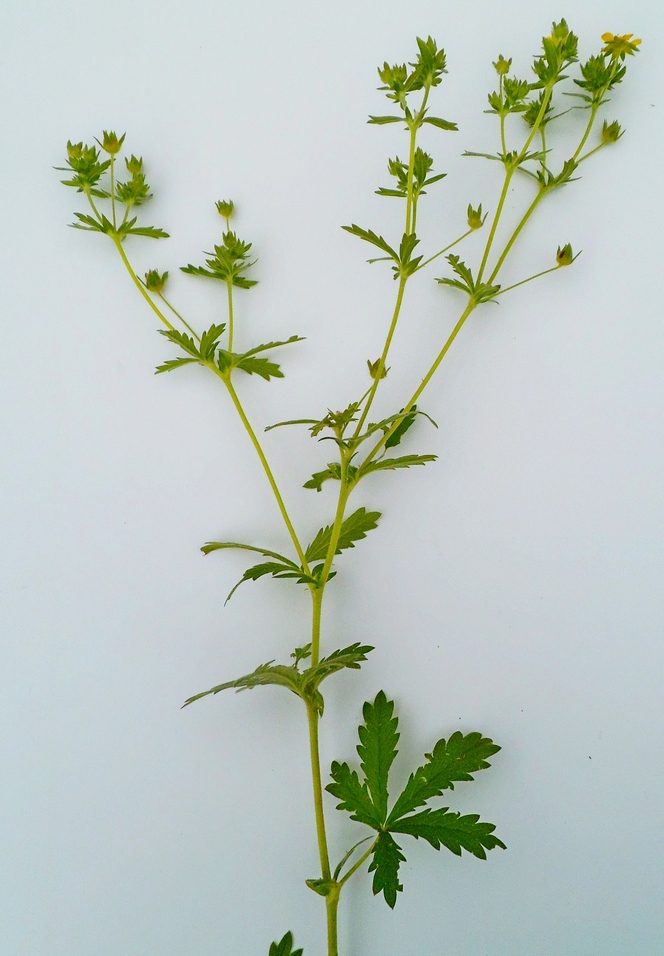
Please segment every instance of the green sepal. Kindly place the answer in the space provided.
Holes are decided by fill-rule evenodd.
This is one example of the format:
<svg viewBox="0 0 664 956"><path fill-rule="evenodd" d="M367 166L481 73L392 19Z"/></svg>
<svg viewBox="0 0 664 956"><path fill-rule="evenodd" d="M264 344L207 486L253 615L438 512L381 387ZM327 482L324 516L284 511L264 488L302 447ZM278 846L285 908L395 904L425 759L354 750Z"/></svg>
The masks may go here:
<svg viewBox="0 0 664 956"><path fill-rule="evenodd" d="M284 936L279 943L273 942L270 947L268 956L302 956L303 952L301 948L297 950L293 949L293 934L289 931Z"/></svg>

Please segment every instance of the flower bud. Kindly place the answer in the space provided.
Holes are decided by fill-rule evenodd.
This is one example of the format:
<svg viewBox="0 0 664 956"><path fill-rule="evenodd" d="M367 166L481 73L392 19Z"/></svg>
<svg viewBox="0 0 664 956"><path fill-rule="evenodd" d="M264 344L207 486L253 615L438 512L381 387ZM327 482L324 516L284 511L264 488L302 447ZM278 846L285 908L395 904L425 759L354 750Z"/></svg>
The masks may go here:
<svg viewBox="0 0 664 956"><path fill-rule="evenodd" d="M125 134L118 138L115 132L111 131L103 131L103 138L100 144L103 150L112 155L117 154L121 149L125 138Z"/></svg>
<svg viewBox="0 0 664 956"><path fill-rule="evenodd" d="M378 369L380 365L380 359L378 359L374 362L369 361L371 360L367 360L367 364L371 377L375 380L378 373ZM387 367L383 367L381 374L381 379L386 377L389 370Z"/></svg>
<svg viewBox="0 0 664 956"><path fill-rule="evenodd" d="M133 176L140 174L142 171L142 167L143 163L142 158L137 158L132 154L131 158L125 158L126 167L129 173Z"/></svg>
<svg viewBox="0 0 664 956"><path fill-rule="evenodd" d="M558 247L556 257L556 262L559 267L570 265L574 259L572 248L569 242L562 247Z"/></svg>
<svg viewBox="0 0 664 956"><path fill-rule="evenodd" d="M623 134L620 124L616 121L611 122L610 124L605 120L603 124L602 133L602 139L603 143L615 143Z"/></svg>
<svg viewBox="0 0 664 956"><path fill-rule="evenodd" d="M234 209L234 204L231 200L225 201L221 200L216 203L216 208L220 215L228 220L233 215Z"/></svg>
<svg viewBox="0 0 664 956"><path fill-rule="evenodd" d="M162 292L164 288L169 274L166 270L162 275L156 270L150 270L145 275L145 285L148 291L158 294Z"/></svg>
<svg viewBox="0 0 664 956"><path fill-rule="evenodd" d="M467 211L467 221L470 228L474 230L481 228L485 220L486 216L482 218L482 207L481 203L475 211L469 203Z"/></svg>
<svg viewBox="0 0 664 956"><path fill-rule="evenodd" d="M509 71L513 59L505 60L501 53L500 53L498 60L492 64L499 75L506 75Z"/></svg>

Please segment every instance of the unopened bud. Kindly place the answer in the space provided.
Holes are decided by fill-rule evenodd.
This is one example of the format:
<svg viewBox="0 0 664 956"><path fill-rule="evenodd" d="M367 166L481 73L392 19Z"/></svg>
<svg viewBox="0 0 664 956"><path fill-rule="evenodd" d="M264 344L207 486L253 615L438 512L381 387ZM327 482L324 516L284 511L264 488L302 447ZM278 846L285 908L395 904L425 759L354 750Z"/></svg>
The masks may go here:
<svg viewBox="0 0 664 956"><path fill-rule="evenodd" d="M616 121L611 122L610 124L605 120L603 124L602 133L602 139L603 143L615 143L622 136L624 131L621 128L620 124Z"/></svg>
<svg viewBox="0 0 664 956"><path fill-rule="evenodd" d="M134 176L142 172L142 167L143 163L142 158L137 158L132 154L131 158L125 158L126 167L129 173Z"/></svg>
<svg viewBox="0 0 664 956"><path fill-rule="evenodd" d="M103 150L112 155L117 154L121 149L125 138L125 134L118 138L117 134L112 131L103 131L103 138L100 144Z"/></svg>
<svg viewBox="0 0 664 956"><path fill-rule="evenodd" d="M562 247L558 247L556 257L557 266L567 266L571 264L575 258L573 254L572 248L569 242Z"/></svg>
<svg viewBox="0 0 664 956"><path fill-rule="evenodd" d="M498 60L492 64L499 75L506 75L509 71L513 59L505 60L501 53L500 53Z"/></svg>
<svg viewBox="0 0 664 956"><path fill-rule="evenodd" d="M216 208L220 215L228 220L233 215L234 209L234 204L231 200L225 201L221 200L216 203Z"/></svg>
<svg viewBox="0 0 664 956"><path fill-rule="evenodd" d="M374 362L369 361L371 360L367 360L367 364L370 374L373 379L377 379L378 371L380 364L380 359L378 359ZM383 366L381 371L380 378L385 378L389 370L387 367Z"/></svg>
<svg viewBox="0 0 664 956"><path fill-rule="evenodd" d="M467 211L467 218L468 226L473 230L481 228L486 218L482 216L482 207L481 203L475 211L469 203Z"/></svg>
<svg viewBox="0 0 664 956"><path fill-rule="evenodd" d="M163 290L167 281L169 273L167 271L161 274L156 270L150 270L145 275L145 285L148 291L155 293L161 293Z"/></svg>

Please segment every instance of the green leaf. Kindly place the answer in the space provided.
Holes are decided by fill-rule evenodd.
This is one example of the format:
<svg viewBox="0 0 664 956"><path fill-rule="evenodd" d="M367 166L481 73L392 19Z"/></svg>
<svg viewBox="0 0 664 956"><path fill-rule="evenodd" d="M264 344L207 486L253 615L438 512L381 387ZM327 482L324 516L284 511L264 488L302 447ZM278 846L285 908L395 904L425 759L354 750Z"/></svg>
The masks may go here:
<svg viewBox="0 0 664 956"><path fill-rule="evenodd" d="M197 359L191 358L178 358L176 359L168 360L156 368L155 373L156 374L167 372L191 363L196 364L200 364Z"/></svg>
<svg viewBox="0 0 664 956"><path fill-rule="evenodd" d="M423 123L427 123L444 130L454 131L458 131L458 127L456 123L444 120L438 117L427 116L423 119Z"/></svg>
<svg viewBox="0 0 664 956"><path fill-rule="evenodd" d="M293 949L293 934L289 931L284 936L279 943L273 942L270 947L269 952L269 956L302 956L303 951L301 948L296 950Z"/></svg>
<svg viewBox="0 0 664 956"><path fill-rule="evenodd" d="M387 700L385 693L380 690L373 703L366 702L363 707L364 724L358 728L360 743L356 748L361 760L361 768L366 778L366 783L382 824L387 816L388 782L389 771L397 753L397 744L400 735L397 730L398 720L394 715L394 702Z"/></svg>
<svg viewBox="0 0 664 956"><path fill-rule="evenodd" d="M298 566L288 558L279 553L258 547L246 545L247 544L232 542L209 542L200 548L203 553L208 554L216 550L227 549L237 549L255 552L267 557L271 557L286 564L291 565L294 569L298 569Z"/></svg>
<svg viewBox="0 0 664 956"><path fill-rule="evenodd" d="M298 696L301 696L301 674L294 665L274 665L273 660L258 667L251 673L238 678L215 686L206 691L188 698L183 706L187 706L197 700L209 695L215 695L227 689L233 689L237 692L252 689L258 686L275 685L286 687Z"/></svg>
<svg viewBox="0 0 664 956"><path fill-rule="evenodd" d="M170 341L183 349L187 353L200 361L201 355L198 346L192 337L175 329L162 330L158 331Z"/></svg>
<svg viewBox="0 0 664 956"><path fill-rule="evenodd" d="M478 731L464 735L458 730L447 741L443 738L436 743L432 753L425 755L427 762L410 775L409 780L390 813L388 820L388 826L404 815L424 805L429 799L441 795L445 789L454 789L454 782L474 780L473 774L481 770L489 768L488 758L498 752L501 748L488 738L484 738Z"/></svg>
<svg viewBox="0 0 664 956"><path fill-rule="evenodd" d="M362 477L372 472L387 470L392 470L426 464L426 463L437 459L438 455L418 455L413 454L394 458L386 458L369 462L366 466L359 469Z"/></svg>
<svg viewBox="0 0 664 956"><path fill-rule="evenodd" d="M118 228L118 233L121 234L137 235L156 239L165 238L169 238L169 234L161 229L153 227L137 227L131 226L130 228L122 229ZM135 218L132 222L136 222Z"/></svg>
<svg viewBox="0 0 664 956"><path fill-rule="evenodd" d="M330 479L340 480L340 463L330 463L324 471L314 473L308 481L304 483L303 487L309 489L314 489L318 492L322 491L322 486L324 482Z"/></svg>
<svg viewBox="0 0 664 956"><path fill-rule="evenodd" d="M87 231L97 231L103 233L108 233L110 227L112 230L112 225L103 215L101 223L96 219L91 216L76 212L73 214L79 219L79 223L70 224L72 228L75 228Z"/></svg>
<svg viewBox="0 0 664 956"><path fill-rule="evenodd" d="M428 808L419 813L402 819L391 825L390 830L425 839L437 850L443 845L460 857L462 848L480 859L486 859L486 851L497 847L506 848L504 843L493 834L495 826L489 823L479 822L479 816L475 814L462 815L449 811L447 807L436 810Z"/></svg>
<svg viewBox="0 0 664 956"><path fill-rule="evenodd" d="M305 686L317 688L322 681L332 674L344 669L359 669L362 663L367 659L366 655L375 648L369 645L364 645L357 642L344 648L338 649L327 656L322 658L317 665L306 670L303 674L305 681Z"/></svg>
<svg viewBox="0 0 664 956"><path fill-rule="evenodd" d="M257 374L265 380L269 381L271 377L278 378L283 378L284 374L281 370L278 364L264 358L259 358L252 356L243 356L233 364L238 368L249 374Z"/></svg>
<svg viewBox="0 0 664 956"><path fill-rule="evenodd" d="M374 872L372 889L375 896L383 891L384 899L391 908L395 906L398 892L401 892L403 888L398 879L398 871L401 862L405 862L405 858L401 852L401 848L389 833L381 832L373 848L372 861L369 867L369 872Z"/></svg>
<svg viewBox="0 0 664 956"><path fill-rule="evenodd" d="M199 351L202 358L207 361L213 361L218 345L218 340L225 330L227 324L223 323L218 325L212 325L208 330L203 332L200 340Z"/></svg>
<svg viewBox="0 0 664 956"><path fill-rule="evenodd" d="M383 125L398 122L404 122L404 117L394 116L373 116L371 114L368 120L368 124Z"/></svg>
<svg viewBox="0 0 664 956"><path fill-rule="evenodd" d="M376 830L380 830L382 822L380 816L371 799L366 782L361 784L356 770L351 770L347 763L341 763L334 761L331 767L331 775L334 782L326 786L326 790L341 801L336 808L350 813L352 820L362 823Z"/></svg>
<svg viewBox="0 0 664 956"><path fill-rule="evenodd" d="M377 527L377 522L380 517L381 513L377 512L367 512L365 507L361 507L348 517L342 524L335 554L339 554L343 550L354 547L354 542L365 538L368 531ZM321 560L325 560L331 539L332 526L327 526L319 531L306 550L305 555L307 562Z"/></svg>
<svg viewBox="0 0 664 956"><path fill-rule="evenodd" d="M386 241L382 236L379 236L371 230L366 230L354 224L350 226L342 226L344 230L376 246L382 250L388 253L389 257L393 259L398 263L399 261L399 256L396 252Z"/></svg>
<svg viewBox="0 0 664 956"><path fill-rule="evenodd" d="M292 335L286 340L269 342L255 347L242 354L246 357L251 356L259 352L273 349L297 342L304 341L304 337L296 335Z"/></svg>
<svg viewBox="0 0 664 956"><path fill-rule="evenodd" d="M292 578L296 579L298 583L316 583L313 579L304 573L302 569L295 566L290 562L287 564L280 562L264 562L247 569L240 580L236 583L227 596L225 603L227 603L242 583L251 580L256 580L268 574L276 578Z"/></svg>

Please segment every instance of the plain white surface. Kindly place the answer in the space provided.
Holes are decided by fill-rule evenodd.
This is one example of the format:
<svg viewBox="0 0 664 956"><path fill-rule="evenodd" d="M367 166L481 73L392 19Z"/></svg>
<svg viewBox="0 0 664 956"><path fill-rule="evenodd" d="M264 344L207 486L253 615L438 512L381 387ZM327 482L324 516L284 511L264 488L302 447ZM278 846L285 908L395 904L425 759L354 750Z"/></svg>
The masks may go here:
<svg viewBox="0 0 664 956"><path fill-rule="evenodd" d="M384 511L381 527L344 558L329 594L324 637L327 649L360 639L378 647L365 667L330 681L323 737L324 761L352 758L361 703L383 686L403 716L399 781L437 738L459 728L486 732L504 746L492 769L450 796L450 806L493 820L509 848L483 862L412 843L395 912L372 896L365 876L341 906L343 956L655 956L662 951L662 488L661 128L663 15L660 3L588 2L573 14L554 4L476 0L456 6L431 0L342 2L24 2L2 9L3 150L2 653L2 746L0 951L7 956L155 956L261 954L290 927L308 956L323 952L323 905L303 881L317 875L303 714L295 698L273 689L209 699L180 712L184 697L304 643L307 596L279 582L246 584L225 609L222 600L245 566L239 555L200 556L200 544L223 536L283 548L285 535L255 458L219 386L195 369L154 379L152 369L171 353L106 240L65 228L81 199L57 183L67 138L90 141L104 128L126 131L128 149L144 157L155 198L142 218L171 232L169 242L126 244L140 271L154 266L171 270L173 298L204 327L220 314L218 290L177 272L178 265L201 261L220 227L213 201L230 196L238 203L237 230L255 243L259 287L236 298L245 342L300 333L308 340L284 353L285 382L242 381L243 396L257 426L344 405L365 387L365 360L378 354L395 290L384 267L364 265L370 249L338 228L351 220L393 237L401 232L400 204L373 195L387 181L386 158L405 149L399 128L365 126L366 114L386 112L374 67L413 57L415 35L433 34L448 52L449 68L434 111L460 123L458 135L429 130L425 139L447 179L421 202L421 233L429 249L459 233L468 201L495 207L499 170L459 153L496 148L495 119L481 113L496 79L490 64L502 51L524 75L543 32L566 11L586 57L604 31L633 32L645 41L606 114L627 126L627 136L583 168L583 180L552 196L515 251L505 283L546 267L560 243L584 250L576 264L475 313L423 401L441 429L420 425L407 450L439 453L435 465L365 483L355 502ZM410 391L454 321L459 300L425 275L410 288L382 406L389 411ZM330 517L333 488L316 495L299 487L328 454L296 429L267 435L266 448L305 538ZM332 811L331 840L337 860L360 828ZM510 197L515 213L528 190Z"/></svg>

